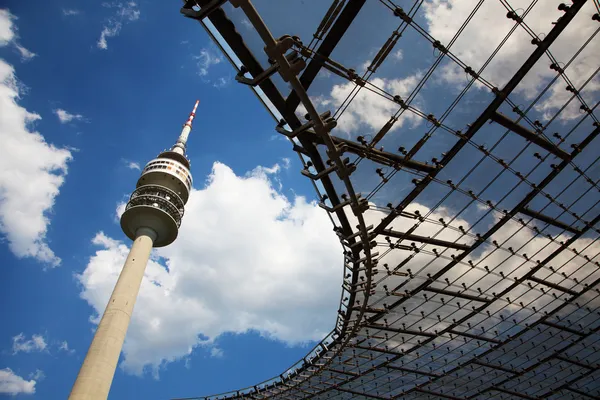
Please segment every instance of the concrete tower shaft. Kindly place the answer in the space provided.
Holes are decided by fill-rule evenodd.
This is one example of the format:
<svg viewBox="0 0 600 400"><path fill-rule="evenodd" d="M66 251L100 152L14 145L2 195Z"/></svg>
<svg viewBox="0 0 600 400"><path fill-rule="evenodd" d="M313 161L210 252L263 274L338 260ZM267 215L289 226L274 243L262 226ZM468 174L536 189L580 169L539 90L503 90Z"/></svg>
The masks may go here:
<svg viewBox="0 0 600 400"><path fill-rule="evenodd" d="M198 104L198 100L176 143L170 150L166 150L145 166L121 218L121 226L125 234L133 241L131 249L95 334L85 359L69 396L69 400L103 400L107 399L130 320L152 247L160 247L168 245L176 239L192 184L189 160L185 153L186 145Z"/></svg>

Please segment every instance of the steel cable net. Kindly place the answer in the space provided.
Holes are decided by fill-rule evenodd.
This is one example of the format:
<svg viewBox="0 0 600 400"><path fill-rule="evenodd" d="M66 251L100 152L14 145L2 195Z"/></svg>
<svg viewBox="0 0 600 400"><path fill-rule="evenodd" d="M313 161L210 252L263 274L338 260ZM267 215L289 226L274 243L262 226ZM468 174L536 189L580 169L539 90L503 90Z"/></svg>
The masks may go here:
<svg viewBox="0 0 600 400"><path fill-rule="evenodd" d="M598 242L600 157L598 153L600 82L600 9L598 1L401 1L338 0L308 4L292 2L199 0L186 2L181 13L200 22L238 70L236 81L253 89L278 121L275 129L289 140L305 166L302 173L313 182L322 208L328 213L344 248L341 302L333 331L304 358L277 377L243 390L200 398L347 399L575 399L600 397L600 246Z"/></svg>

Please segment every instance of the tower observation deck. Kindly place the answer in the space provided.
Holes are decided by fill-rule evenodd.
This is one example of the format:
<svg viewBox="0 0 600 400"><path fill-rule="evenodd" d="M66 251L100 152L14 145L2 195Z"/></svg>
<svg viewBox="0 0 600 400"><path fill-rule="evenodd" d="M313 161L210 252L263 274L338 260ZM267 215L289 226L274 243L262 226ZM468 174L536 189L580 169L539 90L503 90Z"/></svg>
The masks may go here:
<svg viewBox="0 0 600 400"><path fill-rule="evenodd" d="M192 176L190 172L190 162L186 154L186 145L198 104L197 101L177 141L171 148L160 153L157 157L146 164L130 197L120 221L123 232L133 241L130 251L98 327L69 397L70 400L103 400L107 399L127 330L145 270L152 248L167 246L175 240L184 214L184 207L188 200L192 184Z"/></svg>

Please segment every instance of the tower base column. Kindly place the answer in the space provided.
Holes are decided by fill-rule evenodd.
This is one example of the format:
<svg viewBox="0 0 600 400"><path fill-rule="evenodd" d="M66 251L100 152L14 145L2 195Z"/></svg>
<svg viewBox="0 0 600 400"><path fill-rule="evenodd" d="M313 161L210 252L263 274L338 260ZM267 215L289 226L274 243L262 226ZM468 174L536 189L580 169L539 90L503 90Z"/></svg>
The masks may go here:
<svg viewBox="0 0 600 400"><path fill-rule="evenodd" d="M103 400L107 399L131 316L140 287L146 266L157 234L151 228L141 228L136 231L136 236L117 282L95 334L71 392L68 400Z"/></svg>

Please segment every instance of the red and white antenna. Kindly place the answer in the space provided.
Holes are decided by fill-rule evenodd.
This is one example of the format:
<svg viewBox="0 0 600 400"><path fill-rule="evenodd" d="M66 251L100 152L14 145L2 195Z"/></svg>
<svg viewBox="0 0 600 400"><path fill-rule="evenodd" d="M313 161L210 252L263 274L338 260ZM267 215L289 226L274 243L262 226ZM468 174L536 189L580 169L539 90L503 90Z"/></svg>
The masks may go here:
<svg viewBox="0 0 600 400"><path fill-rule="evenodd" d="M199 101L200 100L197 100L191 113L190 114L188 119L184 125L190 126L191 129L193 119L194 119L197 107L198 107Z"/></svg>
<svg viewBox="0 0 600 400"><path fill-rule="evenodd" d="M181 133L176 143L173 147L173 151L176 151L182 154L185 154L185 149L189 134L192 129L192 123L199 103L198 99L195 104L193 109L184 125Z"/></svg>

